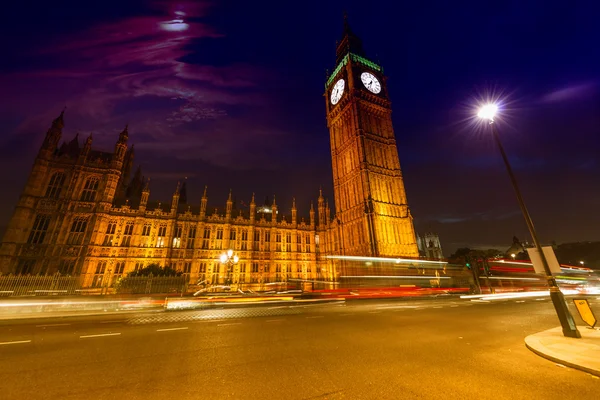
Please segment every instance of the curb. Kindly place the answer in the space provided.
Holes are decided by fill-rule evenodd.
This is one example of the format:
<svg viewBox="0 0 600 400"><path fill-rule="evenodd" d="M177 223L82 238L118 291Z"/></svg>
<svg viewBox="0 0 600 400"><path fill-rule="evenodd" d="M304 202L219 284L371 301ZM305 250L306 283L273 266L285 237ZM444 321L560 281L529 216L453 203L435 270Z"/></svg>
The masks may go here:
<svg viewBox="0 0 600 400"><path fill-rule="evenodd" d="M537 355L541 357L556 363L575 369L588 373L592 375L600 377L600 370L589 368L554 356L543 352L535 348L534 345L528 342L536 340L535 341L539 343L539 341L537 338L533 338L534 335L530 335L525 338L525 344L528 349ZM540 347L544 347L541 344Z"/></svg>

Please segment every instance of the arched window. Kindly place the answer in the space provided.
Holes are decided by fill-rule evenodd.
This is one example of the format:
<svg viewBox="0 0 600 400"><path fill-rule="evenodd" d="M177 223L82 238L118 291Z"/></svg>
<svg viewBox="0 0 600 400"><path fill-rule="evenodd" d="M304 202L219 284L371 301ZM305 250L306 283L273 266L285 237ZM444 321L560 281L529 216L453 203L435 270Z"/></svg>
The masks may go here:
<svg viewBox="0 0 600 400"><path fill-rule="evenodd" d="M88 202L92 202L95 201L97 191L99 184L99 180L96 178L89 178L86 182L83 190L81 196L80 201Z"/></svg>
<svg viewBox="0 0 600 400"><path fill-rule="evenodd" d="M65 174L61 172L57 172L51 176L46 192L45 196L51 199L58 199L65 181Z"/></svg>

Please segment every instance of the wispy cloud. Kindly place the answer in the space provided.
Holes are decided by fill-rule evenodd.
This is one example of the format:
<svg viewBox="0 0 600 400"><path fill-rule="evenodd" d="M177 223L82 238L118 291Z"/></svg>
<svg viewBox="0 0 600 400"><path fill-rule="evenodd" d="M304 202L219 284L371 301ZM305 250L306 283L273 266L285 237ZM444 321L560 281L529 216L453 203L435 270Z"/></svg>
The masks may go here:
<svg viewBox="0 0 600 400"><path fill-rule="evenodd" d="M227 121L231 108L241 106L262 107L265 103L258 84L268 73L257 66L240 63L221 66L185 62L185 57L194 51L194 46L203 40L217 40L225 35L199 20L211 11L207 2L195 2L176 4L169 2L154 2L149 5L156 11L144 15L93 24L83 32L70 32L67 37L54 37L40 43L40 47L29 50L29 56L46 59L48 63L39 63L27 69L0 77L0 86L13 87L29 82L38 82L41 87L51 82L61 82L60 91L48 90L49 94L42 96L30 93L36 106L12 111L24 114L16 133L44 132L65 103L68 108L66 116L67 131L74 128L94 131L98 143L105 141L104 134L112 135L126 123L130 125L131 139L141 148L165 152L176 148L180 150L178 157L198 157L210 162L220 162L219 154L230 154L238 149L252 152L252 140L242 137L240 129L248 135L247 123ZM201 132L198 123L223 120L207 128L212 132Z"/></svg>
<svg viewBox="0 0 600 400"><path fill-rule="evenodd" d="M598 82L587 82L585 83L571 85L558 89L556 89L546 94L541 97L540 102L545 103L556 103L569 101L574 100L585 97L595 92L598 88Z"/></svg>

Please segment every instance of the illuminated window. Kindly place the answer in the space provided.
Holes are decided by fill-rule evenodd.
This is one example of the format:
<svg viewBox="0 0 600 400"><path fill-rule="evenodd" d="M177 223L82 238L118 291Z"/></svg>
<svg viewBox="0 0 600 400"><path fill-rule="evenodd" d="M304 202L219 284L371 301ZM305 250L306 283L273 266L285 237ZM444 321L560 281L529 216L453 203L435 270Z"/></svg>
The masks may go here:
<svg viewBox="0 0 600 400"><path fill-rule="evenodd" d="M51 199L58 199L60 195L65 179L65 174L61 172L53 174L49 182L46 192L45 196Z"/></svg>
<svg viewBox="0 0 600 400"><path fill-rule="evenodd" d="M180 224L178 224L175 229L172 245L173 248L180 248L181 246L181 242L182 228Z"/></svg>
<svg viewBox="0 0 600 400"><path fill-rule="evenodd" d="M99 184L99 180L96 178L89 178L86 182L84 186L83 192L81 194L80 201L87 202L91 202L95 201L96 195L98 188Z"/></svg>
<svg viewBox="0 0 600 400"><path fill-rule="evenodd" d="M32 244L39 244L43 243L46 234L48 229L50 220L50 216L48 215L39 214L37 215L28 239L27 243Z"/></svg>
<svg viewBox="0 0 600 400"><path fill-rule="evenodd" d="M157 242L156 247L163 247L165 246L166 226L166 225L162 224L164 225L159 226L158 233Z"/></svg>

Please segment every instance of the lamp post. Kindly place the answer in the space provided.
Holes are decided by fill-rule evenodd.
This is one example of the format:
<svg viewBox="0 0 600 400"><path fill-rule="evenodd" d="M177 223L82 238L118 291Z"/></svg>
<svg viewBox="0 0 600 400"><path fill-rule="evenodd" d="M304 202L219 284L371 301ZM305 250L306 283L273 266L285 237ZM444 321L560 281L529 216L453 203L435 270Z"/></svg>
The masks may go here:
<svg viewBox="0 0 600 400"><path fill-rule="evenodd" d="M234 254L234 250L230 249L226 252L221 254L220 258L220 262L223 264L227 266L227 284L231 284L231 274L229 273L233 273L233 266L237 264L239 262L239 258L237 254Z"/></svg>
<svg viewBox="0 0 600 400"><path fill-rule="evenodd" d="M522 213L542 262L552 301L561 324L564 336L576 338L580 338L581 335L577 328L573 318L568 309L565 299L556 282L553 276L539 240L531 218L523 199L515 177L506 154L502 145L494 119L498 109L497 105L493 104L488 104L481 107L477 115L480 118L488 121L493 137L500 152L504 163L517 197Z"/></svg>
<svg viewBox="0 0 600 400"><path fill-rule="evenodd" d="M516 256L516 254L512 253L511 255L513 262L515 260Z"/></svg>

